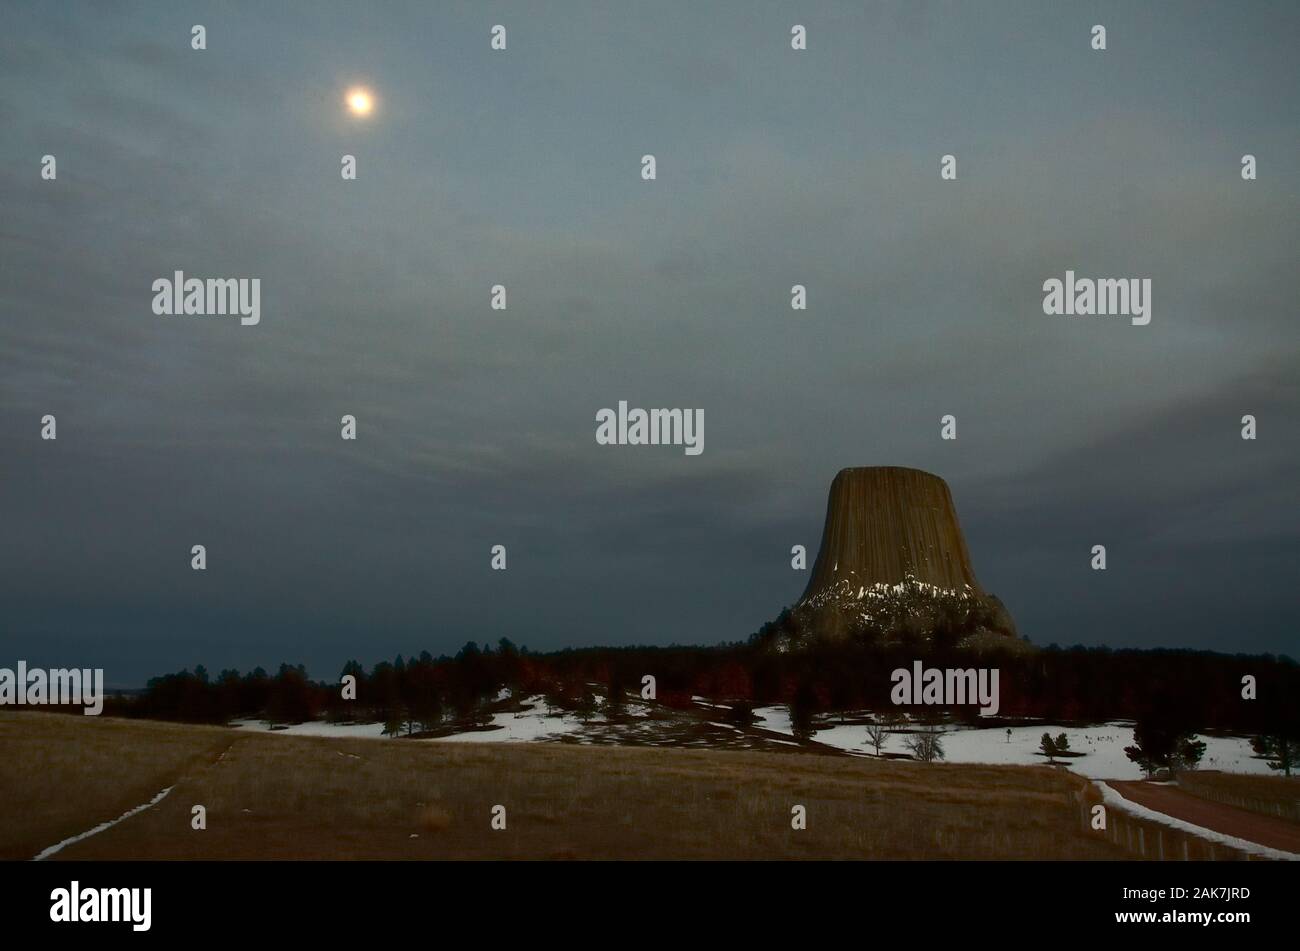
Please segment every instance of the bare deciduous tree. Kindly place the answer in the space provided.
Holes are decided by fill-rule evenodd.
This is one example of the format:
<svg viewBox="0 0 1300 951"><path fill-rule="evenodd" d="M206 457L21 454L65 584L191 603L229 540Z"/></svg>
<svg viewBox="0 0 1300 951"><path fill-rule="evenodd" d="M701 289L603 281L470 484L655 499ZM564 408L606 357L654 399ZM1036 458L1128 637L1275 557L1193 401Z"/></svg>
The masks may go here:
<svg viewBox="0 0 1300 951"><path fill-rule="evenodd" d="M941 742L942 731L934 724L929 724L924 729L908 735L904 742L905 747L910 751L917 760L928 763L944 758Z"/></svg>
<svg viewBox="0 0 1300 951"><path fill-rule="evenodd" d="M876 717L874 721L868 725L866 730L869 741L874 748L877 756L881 756L881 751L888 738L895 730L899 720L896 714L889 712Z"/></svg>

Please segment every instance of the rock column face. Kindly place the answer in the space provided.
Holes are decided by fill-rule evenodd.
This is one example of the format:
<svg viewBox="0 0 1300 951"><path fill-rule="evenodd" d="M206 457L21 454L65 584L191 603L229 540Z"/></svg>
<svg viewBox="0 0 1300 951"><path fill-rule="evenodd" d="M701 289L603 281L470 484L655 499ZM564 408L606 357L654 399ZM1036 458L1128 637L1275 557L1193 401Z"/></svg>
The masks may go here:
<svg viewBox="0 0 1300 951"><path fill-rule="evenodd" d="M977 651L1019 649L1015 624L999 598L984 591L977 582L949 488L941 478L920 470L897 466L842 469L832 482L821 545L801 601L754 635L756 642L781 652L831 644L900 645L921 650L947 646Z"/></svg>
<svg viewBox="0 0 1300 951"><path fill-rule="evenodd" d="M860 588L902 583L909 575L921 583L959 592L969 588L974 595L984 595L975 577L949 488L942 478L920 470L900 467L864 467L842 469L832 482L820 549L801 603L835 591L840 597Z"/></svg>

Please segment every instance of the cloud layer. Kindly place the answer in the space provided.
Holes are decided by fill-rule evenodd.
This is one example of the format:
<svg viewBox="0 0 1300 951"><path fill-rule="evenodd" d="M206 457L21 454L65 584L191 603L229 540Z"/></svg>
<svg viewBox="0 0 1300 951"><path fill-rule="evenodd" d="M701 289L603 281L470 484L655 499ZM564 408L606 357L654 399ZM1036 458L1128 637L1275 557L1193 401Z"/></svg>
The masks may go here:
<svg viewBox="0 0 1300 951"><path fill-rule="evenodd" d="M1300 226L1294 6L1111 5L1089 14L1031 2L985 6L909 3L809 7L809 51L789 50L790 9L771 2L616 11L597 4L360 11L352 4L236 4L203 14L147 2L113 14L92 4L13 11L0 44L0 446L0 594L4 651L42 665L106 666L118 685L199 661L212 669L299 660L326 677L343 663L508 636L532 647L740 640L798 595L807 578L789 568L790 545L817 546L829 480L844 465L917 465L949 480L980 576L1034 641L1293 652L1300 528L1296 437ZM1041 282L1070 268L1082 275L1153 279L1152 324L1043 316ZM150 282L173 272L262 279L262 324L152 315ZM634 406L703 407L707 451L596 446L595 411L625 398ZM365 124L346 117L339 97L355 81L373 86L380 106ZM1108 25L1109 50L1087 48L1091 22ZM1260 180L1240 181L1242 153L1259 156ZM509 570L489 571L488 549L508 545ZM208 572L188 570L193 543L208 546ZM958 181L939 181L941 154L957 155ZM943 414L959 416L958 441L938 440ZM809 310L789 310L791 284L808 286ZM508 51L489 50L489 27L508 26ZM359 419L357 443L338 439L344 412ZM493 283L508 286L509 310L488 309ZM358 181L339 179L341 154L358 156ZM1258 441L1238 438L1243 413L1259 417ZM191 23L206 23L208 50L189 49ZM1089 571L1089 549L1108 547L1108 572ZM659 180L639 180L643 153L657 155ZM57 182L39 180L40 156L58 157ZM38 438L43 414L58 416L58 441Z"/></svg>

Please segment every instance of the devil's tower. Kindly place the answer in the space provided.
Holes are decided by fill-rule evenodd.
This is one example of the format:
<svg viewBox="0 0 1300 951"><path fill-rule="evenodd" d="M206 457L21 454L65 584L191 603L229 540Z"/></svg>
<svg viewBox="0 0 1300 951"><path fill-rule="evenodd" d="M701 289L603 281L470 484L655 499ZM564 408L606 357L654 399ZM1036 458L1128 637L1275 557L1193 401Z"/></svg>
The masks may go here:
<svg viewBox="0 0 1300 951"><path fill-rule="evenodd" d="M949 489L942 478L920 470L900 467L863 467L842 469L832 482L821 545L803 601L826 589L840 588L845 580L855 587L902 583L911 575L919 582L945 589L979 591Z"/></svg>
<svg viewBox="0 0 1300 951"><path fill-rule="evenodd" d="M984 591L977 581L948 486L938 475L898 466L841 469L831 486L822 540L808 586L793 612L767 631L779 647L788 648L817 641L851 639L860 641L963 645L1002 641L1015 634L1014 624L1000 600Z"/></svg>

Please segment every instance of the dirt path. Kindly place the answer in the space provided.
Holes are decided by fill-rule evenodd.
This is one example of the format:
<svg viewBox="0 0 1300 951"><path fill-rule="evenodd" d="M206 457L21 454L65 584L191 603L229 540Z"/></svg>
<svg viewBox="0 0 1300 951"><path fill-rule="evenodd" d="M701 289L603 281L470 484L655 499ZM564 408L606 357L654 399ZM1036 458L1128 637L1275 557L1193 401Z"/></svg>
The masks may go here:
<svg viewBox="0 0 1300 951"><path fill-rule="evenodd" d="M1280 819L1251 812L1227 805L1198 798L1175 787L1137 781L1122 781L1108 780L1106 783L1130 801L1173 817L1215 831L1288 852L1300 853L1300 825Z"/></svg>
<svg viewBox="0 0 1300 951"><path fill-rule="evenodd" d="M155 806L167 797L180 782L192 774L186 773L174 781L147 802L133 807L117 818L106 821L86 831L67 838L56 844L44 849L34 857L33 861L43 861L71 846L101 833ZM219 765L238 740L228 743L215 759L203 765L199 769L204 770ZM216 750L210 750L204 757L209 759Z"/></svg>

